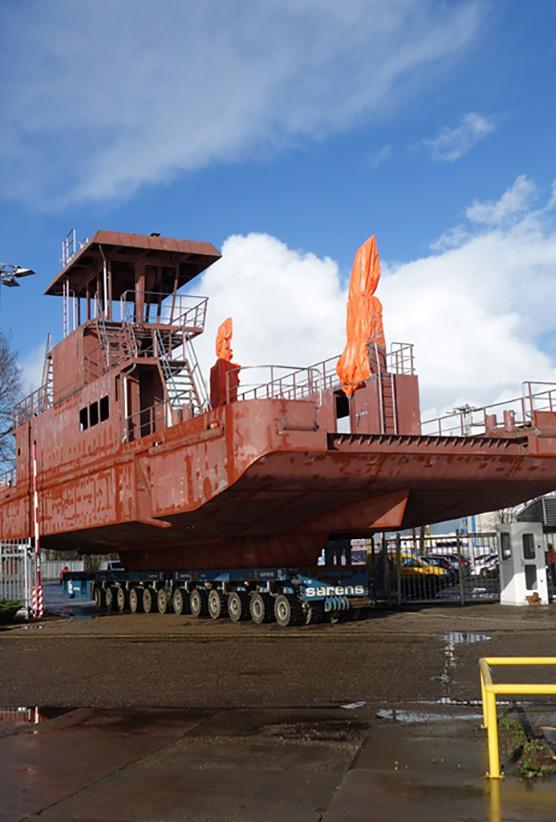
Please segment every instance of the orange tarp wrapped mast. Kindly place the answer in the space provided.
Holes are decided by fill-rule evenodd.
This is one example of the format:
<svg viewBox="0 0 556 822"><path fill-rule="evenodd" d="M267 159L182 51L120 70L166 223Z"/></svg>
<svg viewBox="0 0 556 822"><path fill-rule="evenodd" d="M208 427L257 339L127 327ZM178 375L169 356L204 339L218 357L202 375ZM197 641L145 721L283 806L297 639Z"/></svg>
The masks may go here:
<svg viewBox="0 0 556 822"><path fill-rule="evenodd" d="M382 319L382 303L374 295L380 279L380 261L375 236L371 236L356 252L352 269L348 294L346 333L346 344L337 364L336 369L345 394L349 397L371 376L372 371L369 353L369 344L375 345L379 361L384 358L385 341ZM379 363L375 363L373 367L378 368Z"/></svg>
<svg viewBox="0 0 556 822"><path fill-rule="evenodd" d="M233 327L231 317L222 322L217 331L216 342L216 350L217 360L210 373L210 401L213 408L237 399L237 392L239 384L239 366L232 362L233 352L231 346Z"/></svg>

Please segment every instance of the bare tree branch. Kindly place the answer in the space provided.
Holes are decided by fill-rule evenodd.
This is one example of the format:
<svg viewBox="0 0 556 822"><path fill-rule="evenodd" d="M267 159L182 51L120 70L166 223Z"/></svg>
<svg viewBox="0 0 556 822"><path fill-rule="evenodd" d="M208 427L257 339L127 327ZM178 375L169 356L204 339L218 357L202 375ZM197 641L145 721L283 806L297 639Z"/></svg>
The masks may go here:
<svg viewBox="0 0 556 822"><path fill-rule="evenodd" d="M0 472L8 469L13 466L14 458L14 442L11 430L11 415L13 406L22 395L22 377L21 370L18 364L16 354L10 346L8 337L0 330Z"/></svg>

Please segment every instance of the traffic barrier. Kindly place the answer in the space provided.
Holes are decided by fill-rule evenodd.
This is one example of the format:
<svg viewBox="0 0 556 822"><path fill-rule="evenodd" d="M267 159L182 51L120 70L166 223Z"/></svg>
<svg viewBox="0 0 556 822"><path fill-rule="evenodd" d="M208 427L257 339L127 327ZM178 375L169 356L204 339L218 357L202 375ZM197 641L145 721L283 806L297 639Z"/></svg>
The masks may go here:
<svg viewBox="0 0 556 822"><path fill-rule="evenodd" d="M496 699L497 695L512 696L519 696L556 695L556 683L493 683L491 667L496 666L547 666L556 665L556 657L486 657L479 660L483 717L483 728L487 730L489 769L486 775L492 779L499 779L505 776L501 773L500 764Z"/></svg>
<svg viewBox="0 0 556 822"><path fill-rule="evenodd" d="M31 606L33 617L36 619L41 619L44 615L44 590L42 586L34 586L32 589Z"/></svg>

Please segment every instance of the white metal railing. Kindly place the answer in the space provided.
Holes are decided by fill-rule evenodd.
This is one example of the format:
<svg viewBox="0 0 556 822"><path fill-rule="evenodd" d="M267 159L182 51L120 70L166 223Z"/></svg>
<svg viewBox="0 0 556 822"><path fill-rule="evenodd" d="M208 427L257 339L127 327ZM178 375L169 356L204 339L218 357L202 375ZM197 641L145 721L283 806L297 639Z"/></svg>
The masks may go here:
<svg viewBox="0 0 556 822"><path fill-rule="evenodd" d="M89 242L89 238L85 237L80 241L77 240L76 228L72 228L61 241L61 263L64 268L76 254Z"/></svg>
<svg viewBox="0 0 556 822"><path fill-rule="evenodd" d="M32 587L34 583L34 569L35 555L31 548L31 540L20 541L8 540L0 542L0 598L13 601L19 602L24 609L27 618L30 614L32 602Z"/></svg>
<svg viewBox="0 0 556 822"><path fill-rule="evenodd" d="M122 294L120 301L120 321L131 323L158 324L181 327L191 333L200 334L204 328L206 317L208 298L186 294L182 295L156 292L140 292L128 290ZM136 313L136 304L138 295L142 300L143 307L140 317Z"/></svg>
<svg viewBox="0 0 556 822"><path fill-rule="evenodd" d="M237 367L226 372L226 402L251 399L305 399L318 396L320 405L321 379L318 370L312 367L307 368L301 367L274 365L262 365L258 366ZM232 380L232 376L241 374L241 384L237 389ZM244 378L249 371L249 382L245 382Z"/></svg>
<svg viewBox="0 0 556 822"><path fill-rule="evenodd" d="M13 409L12 413L13 425L17 427L52 406L52 396L48 385L41 386L19 402Z"/></svg>
<svg viewBox="0 0 556 822"><path fill-rule="evenodd" d="M415 375L414 345L410 343L392 342L390 345L390 349L385 356L386 372L390 374L411 375ZM310 368L318 370L322 384L322 390L340 387L340 380L336 371L336 367L339 359L339 355L327 359L319 363L313 364Z"/></svg>
<svg viewBox="0 0 556 822"><path fill-rule="evenodd" d="M522 429L531 426L534 411L549 411L556 412L556 383L548 382L523 382L523 396L481 407L475 407L467 405L454 409L451 413L421 422L421 433L427 435L454 436L465 436L480 435L502 426L506 430ZM544 386L538 391L535 386Z"/></svg>
<svg viewBox="0 0 556 822"><path fill-rule="evenodd" d="M16 468L12 468L0 473L0 491L1 491L7 488L15 486L16 482Z"/></svg>

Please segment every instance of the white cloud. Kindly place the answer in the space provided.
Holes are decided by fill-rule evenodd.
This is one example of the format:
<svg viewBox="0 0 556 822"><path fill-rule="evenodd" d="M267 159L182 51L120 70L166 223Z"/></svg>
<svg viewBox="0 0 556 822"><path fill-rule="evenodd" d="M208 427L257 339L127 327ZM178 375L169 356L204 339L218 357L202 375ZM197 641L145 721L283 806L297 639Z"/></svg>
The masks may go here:
<svg viewBox="0 0 556 822"><path fill-rule="evenodd" d="M47 4L36 1L0 9L2 40L0 67L10 80L1 87L0 169L3 193L30 201L66 202L128 196L142 184L172 180L178 173L250 156L258 147L279 148L301 138L316 138L345 129L382 108L391 107L401 86L405 89L423 68L451 58L471 42L481 20L483 3L473 0L439 6L432 0L400 0L386 4L380 0L285 0L281 2L242 3L238 0L183 3L178 0L120 0L109 5L92 0L64 0L52 0Z"/></svg>
<svg viewBox="0 0 556 822"><path fill-rule="evenodd" d="M343 345L343 328L345 321L345 286L341 282L338 266L333 260L291 249L274 237L264 234L251 234L246 236L231 236L222 247L222 259L212 266L193 287L193 292L209 296L207 331L195 346L206 369L215 359L214 347L217 326L229 315L233 317L234 329L233 347L235 360L242 365L274 364L305 366L337 354Z"/></svg>
<svg viewBox="0 0 556 822"><path fill-rule="evenodd" d="M537 212L531 212L503 228L484 225L461 232L455 247L440 250L437 254L392 266L385 265L379 295L383 302L386 339L414 342L423 406L443 411L465 402L480 404L520 394L522 380L556 380L556 362L541 348L540 339L555 330L556 228ZM333 260L290 249L283 243L267 235L232 236L223 246L223 258L196 283L195 290L210 296L208 333L198 343L205 368L214 361L215 327L229 314L234 318L234 358L243 365L267 363L307 365L339 353L344 343L345 308L347 277Z"/></svg>
<svg viewBox="0 0 556 822"><path fill-rule="evenodd" d="M547 210L551 210L556 208L556 180L554 180L551 185L551 195L546 208Z"/></svg>
<svg viewBox="0 0 556 822"><path fill-rule="evenodd" d="M537 187L535 183L524 175L519 175L510 188L506 190L498 200L493 202L474 201L466 210L466 216L471 222L495 226L508 219L514 218L528 210L537 194Z"/></svg>
<svg viewBox="0 0 556 822"><path fill-rule="evenodd" d="M41 344L28 352L21 360L20 364L23 376L24 390L26 393L30 393L39 387L42 383L44 361L45 349L45 344Z"/></svg>
<svg viewBox="0 0 556 822"><path fill-rule="evenodd" d="M452 162L459 159L465 155L479 142L495 130L494 118L471 112L464 115L460 124L453 128L445 127L441 130L437 137L423 141L426 146L430 148L432 157L437 160Z"/></svg>
<svg viewBox="0 0 556 822"><path fill-rule="evenodd" d="M370 159L370 163L372 168L376 168L392 156L392 149L391 145L384 145L373 154Z"/></svg>

